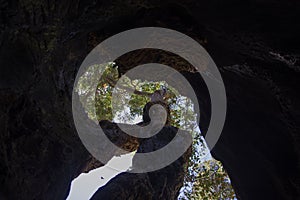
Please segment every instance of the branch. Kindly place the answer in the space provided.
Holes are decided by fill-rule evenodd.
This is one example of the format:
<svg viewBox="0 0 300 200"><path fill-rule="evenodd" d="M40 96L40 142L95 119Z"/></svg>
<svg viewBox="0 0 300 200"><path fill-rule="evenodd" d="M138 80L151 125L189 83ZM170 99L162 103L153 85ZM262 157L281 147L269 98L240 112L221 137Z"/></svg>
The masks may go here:
<svg viewBox="0 0 300 200"><path fill-rule="evenodd" d="M133 93L137 95L146 96L150 98L153 93L146 92L140 91L135 89ZM116 87L114 86L118 83L117 82L108 77L106 77L105 79L112 87ZM125 90L128 91L132 90L131 88L124 86L119 85L120 88Z"/></svg>

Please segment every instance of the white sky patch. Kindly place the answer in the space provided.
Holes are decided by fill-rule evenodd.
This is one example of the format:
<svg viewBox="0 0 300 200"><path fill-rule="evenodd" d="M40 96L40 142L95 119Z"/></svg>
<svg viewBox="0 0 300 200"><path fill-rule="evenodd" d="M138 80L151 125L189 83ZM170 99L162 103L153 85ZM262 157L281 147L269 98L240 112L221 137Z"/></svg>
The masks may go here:
<svg viewBox="0 0 300 200"><path fill-rule="evenodd" d="M135 152L131 152L131 153L119 156L114 156L105 166L92 170L89 172L80 174L77 178L72 181L71 185L71 189L69 195L66 200L89 200L99 188L105 185L110 180L117 175L128 170L132 165L132 160ZM125 109L115 115L113 122L118 123L124 123L124 116L130 114L130 108L126 105ZM131 124L135 124L142 121L142 116L136 116L131 122L125 119L126 123Z"/></svg>
<svg viewBox="0 0 300 200"><path fill-rule="evenodd" d="M66 200L89 200L98 189L99 188L103 186L111 179L122 172L124 172L128 170L132 165L132 159L134 155L133 151L132 153L127 154L119 157L113 157L105 166L92 170L89 172L80 174L77 178L72 181L71 185L71 189L69 195ZM121 171L117 170L115 169L120 169Z"/></svg>

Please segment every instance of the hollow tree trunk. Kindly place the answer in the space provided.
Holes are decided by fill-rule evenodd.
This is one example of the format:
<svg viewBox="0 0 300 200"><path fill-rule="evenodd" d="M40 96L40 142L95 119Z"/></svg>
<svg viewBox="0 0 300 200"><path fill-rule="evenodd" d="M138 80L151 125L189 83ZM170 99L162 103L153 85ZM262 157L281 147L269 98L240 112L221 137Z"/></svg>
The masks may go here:
<svg viewBox="0 0 300 200"><path fill-rule="evenodd" d="M147 26L160 26L178 30L187 34L203 44L219 67L225 83L228 101L228 109L225 127L219 142L213 151L214 155L221 160L230 176L235 190L241 199L299 199L300 194L299 161L300 154L299 121L300 111L299 82L300 50L299 3L291 0L230 1L169 1L143 0L132 3L128 1L103 1L81 0L72 1L38 0L1 0L0 5L0 116L0 198L13 199L65 199L68 194L71 181L80 173L92 167L87 166L92 159L78 138L73 122L71 110L71 95L75 76L81 63L90 50L107 37L131 28ZM197 74L185 73L195 90L202 108L200 128L205 133L208 126L210 113L210 101L203 91L204 87ZM191 67L171 57L154 57L156 62L167 63L178 69L192 71ZM123 174L111 181L107 187L100 189L96 195L104 195L104 190L116 182L125 187L125 176L136 176L130 184L138 183L141 177L131 174ZM145 187L153 187L155 191L148 196L156 194L156 186L153 180L142 182L142 187L135 191L137 195L143 193ZM120 62L121 74L133 67L130 62ZM176 190L181 179L177 178L165 191ZM152 57L148 54L141 54L139 59ZM141 175L147 180L154 174ZM108 190L113 193L121 189L117 188Z"/></svg>

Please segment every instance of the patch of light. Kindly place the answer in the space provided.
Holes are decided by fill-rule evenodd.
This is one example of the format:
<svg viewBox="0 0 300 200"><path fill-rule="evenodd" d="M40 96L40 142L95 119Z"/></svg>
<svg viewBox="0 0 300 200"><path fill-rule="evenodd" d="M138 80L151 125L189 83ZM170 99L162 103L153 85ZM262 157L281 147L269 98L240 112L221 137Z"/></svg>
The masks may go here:
<svg viewBox="0 0 300 200"><path fill-rule="evenodd" d="M89 200L98 189L99 188L103 186L111 179L117 175L128 170L132 165L132 159L134 155L134 153L128 153L130 154L121 155L123 156L113 157L105 166L89 171L91 172L80 174L77 178L72 181L71 185L71 189L69 195L66 200Z"/></svg>

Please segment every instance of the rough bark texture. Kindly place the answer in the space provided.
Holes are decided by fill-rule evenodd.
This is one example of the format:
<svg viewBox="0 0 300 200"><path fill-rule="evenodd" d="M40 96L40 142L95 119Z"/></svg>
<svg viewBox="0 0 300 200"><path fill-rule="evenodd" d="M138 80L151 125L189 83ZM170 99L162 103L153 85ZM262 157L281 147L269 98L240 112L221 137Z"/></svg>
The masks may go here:
<svg viewBox="0 0 300 200"><path fill-rule="evenodd" d="M299 98L300 44L299 3L292 0L279 1L273 0L241 1L234 0L224 1L215 0L209 1L184 0L172 1L141 0L133 2L124 0L110 1L78 0L74 1L0 0L0 107L0 197L8 199L66 199L72 179L85 170L92 158L80 142L74 127L71 110L71 95L74 79L81 63L89 51L104 39L118 32L132 28L146 26L159 26L171 28L187 34L203 44L218 66L224 79L228 100L228 109L225 127L219 142L212 153L221 160L229 174L238 197L242 199L299 199L300 193L299 163L300 151L299 127L300 113ZM196 74L184 73L193 86L199 98L201 114L201 129L205 132L208 125L210 113L210 104L209 97L200 77ZM178 67L176 58L166 58L162 56L155 59L183 70L193 71L189 65L183 64ZM126 176L135 176L130 184L138 183L142 177L150 178L150 175L123 174L121 187L127 184ZM140 191L152 198L153 192L147 182L143 182ZM120 64L122 74L133 66L125 58ZM141 53L136 60L142 60L149 55ZM177 185L170 185L169 192ZM154 193L159 191L154 188Z"/></svg>
<svg viewBox="0 0 300 200"><path fill-rule="evenodd" d="M170 199L176 199L179 194L179 191L183 185L184 175L187 169L187 163L191 154L191 148L185 153L185 154L168 166L162 169L152 172L140 174L134 174L126 172L120 174L111 180L104 186L99 189L91 199L94 200L108 199L106 200L123 199L133 200L136 199L144 199L148 200L155 199L159 200ZM158 134L148 139L141 140L137 153L145 153L157 150L168 144L173 138L177 132L176 128L169 126L165 126ZM140 164L135 161L135 157L133 157L133 163L132 168Z"/></svg>

